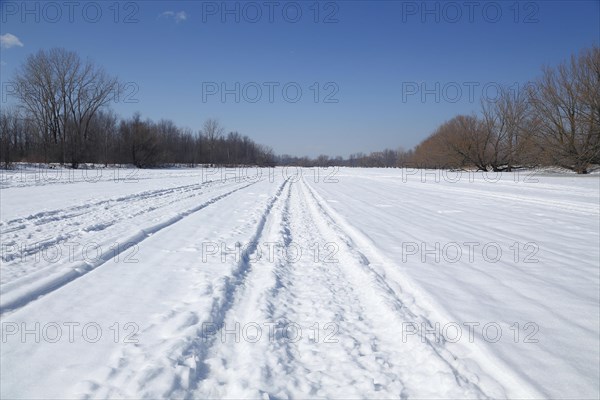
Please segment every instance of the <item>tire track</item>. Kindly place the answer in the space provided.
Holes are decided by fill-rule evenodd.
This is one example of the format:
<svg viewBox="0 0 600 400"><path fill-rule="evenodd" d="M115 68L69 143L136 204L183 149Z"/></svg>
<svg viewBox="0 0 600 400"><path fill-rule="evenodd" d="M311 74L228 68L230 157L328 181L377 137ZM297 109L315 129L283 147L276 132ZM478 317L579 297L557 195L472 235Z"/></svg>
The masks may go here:
<svg viewBox="0 0 600 400"><path fill-rule="evenodd" d="M203 373L195 377L196 381L187 394L186 398L219 398L231 396L231 393L223 393L230 377L224 376L244 370L246 379L259 382L262 375L270 373L258 367L257 363L267 352L272 351L263 343L248 344L235 339L236 344L231 345L230 341L223 341L222 332L245 321L249 321L253 324L265 319L258 316L262 311L261 305L271 297L271 289L278 284L274 275L274 260L268 256L266 260L263 254L256 254L261 251L257 246L252 253L251 267L248 269L244 284L236 294L234 302L229 309L227 314L217 320L219 328L217 332L211 332L209 336L202 334L203 342L208 338L211 342L210 349L203 353ZM286 197L274 207L272 217L269 223L265 225L260 237L257 237L257 244L272 243L275 248L279 247L281 236L285 234L289 211L290 198L294 184L289 182L286 194L280 193L280 197ZM232 356L232 352L252 353L256 356L250 358L250 364L244 364L244 356L240 359ZM234 393L233 397L256 397L256 393L250 394ZM223 363L227 364L223 373ZM274 248L273 255L277 252Z"/></svg>
<svg viewBox="0 0 600 400"><path fill-rule="evenodd" d="M145 228L136 234L122 240L126 245L118 247L115 251L105 253L92 262L86 261L81 262L66 271L51 276L36 282L34 284L21 287L8 284L2 287L0 302L0 316L8 312L20 308L41 297L55 291L60 288L103 265L108 261L119 256L133 246L138 245L147 238L176 223L190 215L197 212L234 193L249 187L258 182L252 182L252 183L242 186L212 198L192 208L186 210L166 220Z"/></svg>
<svg viewBox="0 0 600 400"><path fill-rule="evenodd" d="M252 269L251 259L257 250L258 243L273 218L272 210L276 205L288 183L289 179L283 182L269 201L260 216L254 233L249 240L249 245L242 255L240 260L234 267L230 274L221 278L213 286L212 292L217 295L213 297L210 314L201 321L199 319L194 321L195 325L209 323L215 326L222 326L229 312L239 301L243 301L243 294L245 290L246 280ZM176 367L181 370L177 386L165 397L175 397L194 398L191 394L197 386L208 375L209 367L206 363L206 358L215 345L217 335L208 338L203 334L202 330L198 330L195 337L183 346L177 348L178 355L174 363Z"/></svg>
<svg viewBox="0 0 600 400"><path fill-rule="evenodd" d="M335 214L320 196L304 182L303 183L310 195L312 207L319 216L316 220L321 220L325 230L329 230L332 236L338 237L348 249L363 260L360 264L364 279L374 284L376 291L368 293L369 297L379 296L380 300L378 306L386 307L397 324L408 323L415 327L417 336L420 340L453 374L458 385L467 388L478 397L507 397L504 389L496 378L501 375L504 384L520 388L524 397L538 398L543 396L521 379L507 371L503 363L487 353L476 359L485 361L485 366L502 370L499 374L489 374L471 360L469 368L447 348L445 337L436 337L432 339L428 332L435 332L433 321L428 317L429 313L418 305L414 296L404 290L400 283L403 279L394 266L394 262L383 255L343 219ZM472 349L482 351L480 347ZM415 290L413 286L409 285L410 289ZM360 279L356 282L360 286ZM473 367L477 373L472 372Z"/></svg>
<svg viewBox="0 0 600 400"><path fill-rule="evenodd" d="M284 246L301 243L302 249L308 249L317 244L318 252L296 263L284 259L278 264L275 272L277 284L272 288L266 308L267 320L277 321L278 326L285 327L290 321L306 328L318 326L320 331L310 330L315 335L308 340L295 343L286 339L286 331L280 334L277 341L270 343L271 351L276 357L276 361L267 362L266 372L280 377L274 381L286 381L286 377L295 376L288 384L265 393L277 397L302 397L306 396L366 398L381 397L406 398L407 394L401 369L397 367L394 352L386 351L386 345L380 336L383 332L377 330L376 318L367 311L359 293L343 272L343 265L353 265L356 261L347 257L337 260L341 253L322 255L321 250L328 248L326 244L335 244L331 237L323 234L308 205L302 185L298 183L290 208L285 215Z"/></svg>
<svg viewBox="0 0 600 400"><path fill-rule="evenodd" d="M433 326L421 313L410 310L407 305L414 302L413 298L399 295L388 283L385 275L378 274L372 267L372 263L351 238L342 231L328 213L323 209L306 182L302 180L303 197L310 215L322 237L337 242L339 246L340 274L354 293L363 308L363 319L370 322L373 335L371 341L387 367L381 373L391 373L399 379L402 385L402 393L387 393L387 395L402 397L425 397L434 396L435 392L429 392L428 382L437 382L438 390L444 388L448 397L489 398L477 383L477 377L460 365L450 362L440 350L420 328L433 330ZM414 323L419 329L415 337L403 337L407 323ZM390 335L395 335L395 341L390 341Z"/></svg>
<svg viewBox="0 0 600 400"><path fill-rule="evenodd" d="M0 224L0 230L3 236L3 245L7 248L21 244L32 238L32 235L38 236L45 232L50 237L43 239L37 239L34 246L22 247L21 252L2 252L2 263L8 263L18 258L32 257L48 248L65 242L86 233L102 231L114 225L192 198L205 193L204 189L211 189L216 181L197 184L185 185L173 188L147 191L130 195L98 201L93 203L55 210L45 211L8 221ZM84 215L86 221L94 221L91 225L80 227L83 223L77 219ZM236 184L228 182L226 184L217 186L217 188L225 188ZM64 228L75 227L69 230ZM108 214L109 219L104 218Z"/></svg>
<svg viewBox="0 0 600 400"><path fill-rule="evenodd" d="M475 382L477 377L442 357L430 342L420 343L425 336L419 335L411 341L399 344L397 336L402 331L401 322L419 320L420 316L410 312L381 276L369 269L369 261L349 240L328 225L331 221L318 207L304 182L291 185L282 209L279 226L271 225L266 239L282 238L282 249L288 249L295 243L308 250L315 242L321 247L332 240L339 244L339 262L327 262L322 258L292 262L281 253L276 260L269 263L257 262L225 318L218 319L230 329L234 323L246 321L252 323L266 322L274 324L274 336L264 343L243 340L214 342L221 332L216 332L208 352L203 352L199 358L207 361L199 368L202 372L191 397L264 398L343 397L362 398L385 397L401 398L434 396L441 387L450 398L489 398ZM297 324L305 329L318 323L321 328L327 323L333 323L339 330L334 341L312 340L290 341L287 335L288 323ZM434 388L427 382L437 382Z"/></svg>

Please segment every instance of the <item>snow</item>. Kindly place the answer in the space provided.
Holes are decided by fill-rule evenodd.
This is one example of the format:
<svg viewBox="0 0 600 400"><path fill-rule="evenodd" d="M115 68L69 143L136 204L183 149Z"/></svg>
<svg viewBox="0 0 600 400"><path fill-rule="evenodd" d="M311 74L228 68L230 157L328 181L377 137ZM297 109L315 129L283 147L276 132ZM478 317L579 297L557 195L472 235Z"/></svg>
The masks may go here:
<svg viewBox="0 0 600 400"><path fill-rule="evenodd" d="M1 260L0 274L1 370L1 398L298 398L315 397L338 398L598 398L600 394L600 180L598 175L586 176L530 171L497 175L467 172L384 169L175 169L155 170L50 171L54 176L35 170L3 172L0 180Z"/></svg>

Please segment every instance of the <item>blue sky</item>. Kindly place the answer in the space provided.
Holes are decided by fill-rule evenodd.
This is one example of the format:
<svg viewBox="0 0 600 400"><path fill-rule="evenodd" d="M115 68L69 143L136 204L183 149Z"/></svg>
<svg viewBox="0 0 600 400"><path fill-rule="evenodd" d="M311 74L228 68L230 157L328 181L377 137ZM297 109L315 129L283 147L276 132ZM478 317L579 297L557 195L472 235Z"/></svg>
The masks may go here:
<svg viewBox="0 0 600 400"><path fill-rule="evenodd" d="M498 84L521 85L539 75L542 65L555 65L585 47L598 44L600 33L600 9L598 1L486 1L458 2L367 1L262 1L252 2L191 1L73 2L2 1L1 22L3 107L15 102L7 92L14 70L31 54L42 48L63 47L90 58L129 84L127 94L112 105L120 115L128 117L137 111L154 120L166 118L197 131L206 118L218 118L228 131L236 130L274 148L277 154L309 155L328 154L333 156L398 147L411 148L431 133L441 123L456 114L477 112L481 94L493 97Z"/></svg>

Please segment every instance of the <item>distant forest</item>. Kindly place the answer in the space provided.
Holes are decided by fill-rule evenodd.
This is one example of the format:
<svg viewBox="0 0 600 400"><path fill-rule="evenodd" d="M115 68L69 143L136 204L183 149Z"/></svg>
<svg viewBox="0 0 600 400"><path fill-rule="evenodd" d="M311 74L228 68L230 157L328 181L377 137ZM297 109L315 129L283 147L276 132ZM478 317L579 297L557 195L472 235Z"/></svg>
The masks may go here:
<svg viewBox="0 0 600 400"><path fill-rule="evenodd" d="M518 89L503 86L495 99L482 99L479 114L456 116L443 124L412 150L390 149L368 154L356 153L347 158L322 155L316 158L275 155L270 147L264 146L237 132L226 132L218 120L208 119L198 131L179 127L171 120L151 121L136 114L129 118L120 118L109 106L112 100L124 93L125 85L98 65L81 59L77 53L60 48L44 50L29 56L16 72L13 82L14 95L18 98L18 105L0 109L0 162L4 168L10 168L14 162L58 163L77 168L83 163L110 164L130 164L143 168L180 164L195 166L200 164L273 166L277 165L375 167L470 168L486 171L509 171L517 167L560 166L584 175L592 165L600 164L600 49L595 46L580 52L556 67L544 67L539 78Z"/></svg>

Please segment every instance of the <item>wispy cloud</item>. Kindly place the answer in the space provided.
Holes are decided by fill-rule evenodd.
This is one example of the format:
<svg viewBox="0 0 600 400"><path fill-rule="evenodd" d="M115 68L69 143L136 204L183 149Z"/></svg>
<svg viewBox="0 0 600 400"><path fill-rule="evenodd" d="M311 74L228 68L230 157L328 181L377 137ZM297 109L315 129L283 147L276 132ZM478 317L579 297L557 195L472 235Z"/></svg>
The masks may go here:
<svg viewBox="0 0 600 400"><path fill-rule="evenodd" d="M171 11L165 11L159 15L159 18L163 18L172 19L177 23L183 22L183 21L187 20L188 16L186 12L184 11L177 11L179 12Z"/></svg>
<svg viewBox="0 0 600 400"><path fill-rule="evenodd" d="M3 35L0 35L0 47L8 49L15 46L22 47L24 46L22 42L19 39L19 38L12 34L8 33L7 33Z"/></svg>
<svg viewBox="0 0 600 400"><path fill-rule="evenodd" d="M5 66L8 64L5 62L0 60L0 66Z"/></svg>

